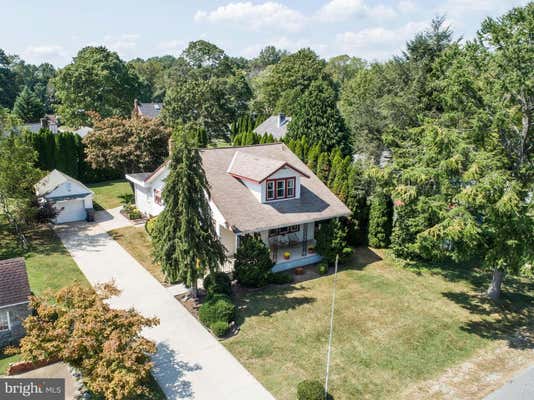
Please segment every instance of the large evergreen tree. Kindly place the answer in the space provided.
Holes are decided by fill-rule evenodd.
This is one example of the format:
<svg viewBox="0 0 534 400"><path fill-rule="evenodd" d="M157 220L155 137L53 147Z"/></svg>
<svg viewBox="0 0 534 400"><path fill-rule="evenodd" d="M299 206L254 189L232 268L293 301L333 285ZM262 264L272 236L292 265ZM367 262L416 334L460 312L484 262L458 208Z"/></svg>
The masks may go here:
<svg viewBox="0 0 534 400"><path fill-rule="evenodd" d="M154 227L152 238L154 258L161 266L166 278L170 282L181 280L191 287L195 297L197 290L197 280L203 276L206 270L210 272L216 271L225 259L225 251L215 232L215 226L208 201L209 195L209 188L202 165L202 161L198 150L194 146L192 135L186 128L177 129L173 136L173 141L171 158L169 166L170 172L166 180L162 196L165 204L165 209L158 217Z"/></svg>
<svg viewBox="0 0 534 400"><path fill-rule="evenodd" d="M45 107L39 99L34 93L30 91L26 86L18 96L14 104L13 109L13 114L20 119L25 122L37 122L44 116L45 112Z"/></svg>

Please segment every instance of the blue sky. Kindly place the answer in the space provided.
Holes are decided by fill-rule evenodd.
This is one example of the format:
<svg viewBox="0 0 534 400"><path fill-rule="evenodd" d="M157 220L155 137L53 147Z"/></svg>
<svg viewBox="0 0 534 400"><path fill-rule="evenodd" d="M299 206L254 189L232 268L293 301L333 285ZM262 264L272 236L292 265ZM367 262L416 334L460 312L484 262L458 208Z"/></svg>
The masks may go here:
<svg viewBox="0 0 534 400"><path fill-rule="evenodd" d="M102 0L83 1L51 0L0 0L1 19L0 30L0 47L10 54L18 54L30 63L50 62L58 67L69 63L79 49L88 45L103 45L117 52L124 59L170 54L178 55L190 40L204 39L215 43L231 55L253 57L266 45L270 44L293 51L302 47L310 47L326 58L340 54L348 54L371 60L383 60L401 52L405 42L428 25L433 16L445 14L456 34L468 39L473 37L485 16L498 16L514 6L527 4L527 0L342 0L244 1L213 0L183 1L159 0L144 1Z"/></svg>

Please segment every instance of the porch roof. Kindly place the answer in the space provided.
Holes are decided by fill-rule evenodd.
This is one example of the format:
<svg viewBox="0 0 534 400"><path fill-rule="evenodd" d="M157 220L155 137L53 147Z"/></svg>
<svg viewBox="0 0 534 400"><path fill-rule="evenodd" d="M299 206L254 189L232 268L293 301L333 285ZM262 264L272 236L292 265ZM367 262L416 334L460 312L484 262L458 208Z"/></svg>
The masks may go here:
<svg viewBox="0 0 534 400"><path fill-rule="evenodd" d="M350 211L319 179L303 162L282 143L275 144L209 149L205 149L200 152L207 179L210 185L211 198L225 219L228 228L237 233L246 233L323 220L350 215ZM303 173L300 180L301 184L301 198L267 203L260 203L243 182L243 181L227 173L230 165L237 151L252 156L275 160L283 164L287 163Z"/></svg>

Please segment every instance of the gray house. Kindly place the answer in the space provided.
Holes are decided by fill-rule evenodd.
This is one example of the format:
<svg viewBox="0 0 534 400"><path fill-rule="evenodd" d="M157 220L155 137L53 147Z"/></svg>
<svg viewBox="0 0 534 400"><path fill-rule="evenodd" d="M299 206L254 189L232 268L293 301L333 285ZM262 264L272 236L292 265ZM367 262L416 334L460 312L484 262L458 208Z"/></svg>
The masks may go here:
<svg viewBox="0 0 534 400"><path fill-rule="evenodd" d="M269 117L262 123L255 128L254 131L257 134L262 135L266 133L268 134L272 134L276 140L281 140L286 135L287 131L288 124L291 120L291 118L286 116L283 114L277 114Z"/></svg>
<svg viewBox="0 0 534 400"><path fill-rule="evenodd" d="M30 314L29 303L29 297L31 294L24 258L15 258L0 261L0 348L18 342L24 335L24 329L22 323L26 317Z"/></svg>

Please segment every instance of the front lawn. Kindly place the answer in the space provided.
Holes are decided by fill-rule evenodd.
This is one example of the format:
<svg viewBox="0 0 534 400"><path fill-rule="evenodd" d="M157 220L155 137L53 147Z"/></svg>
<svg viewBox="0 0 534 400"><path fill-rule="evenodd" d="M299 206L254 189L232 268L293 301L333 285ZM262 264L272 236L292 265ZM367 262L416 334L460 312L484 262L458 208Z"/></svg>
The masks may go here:
<svg viewBox="0 0 534 400"><path fill-rule="evenodd" d="M26 265L31 289L34 294L40 295L49 289L55 291L63 287L76 282L80 283L85 286L89 286L88 282L78 267L53 230L45 225L34 227L27 234L30 244L30 250L25 253L17 244L16 238L9 231L6 225L0 222L0 260L17 257L24 257L26 261Z"/></svg>
<svg viewBox="0 0 534 400"><path fill-rule="evenodd" d="M90 184L86 185L94 192L94 206L95 210L113 209L120 206L122 201L121 196L125 195L132 194L131 186L127 180L113 180L112 181L108 181Z"/></svg>
<svg viewBox="0 0 534 400"><path fill-rule="evenodd" d="M398 267L381 253L362 248L357 250L354 259L338 275L330 387L335 399L398 399L405 390L425 380L439 376L449 368L473 356L480 349L490 348L494 340L508 337L518 326L532 323L532 310L534 302L534 286L525 284L518 288L505 288L513 293L506 294L502 308L494 307L479 295L480 276L414 266L410 269ZM259 291L252 291L238 298L240 333L222 342L252 374L258 378L277 399L294 399L297 383L304 379L324 380L333 277L327 276L292 285L272 286Z"/></svg>
<svg viewBox="0 0 534 400"><path fill-rule="evenodd" d="M132 226L117 229L107 232L149 272L161 283L165 284L164 276L159 265L155 264L152 259L151 252L151 246L149 237L144 228Z"/></svg>

